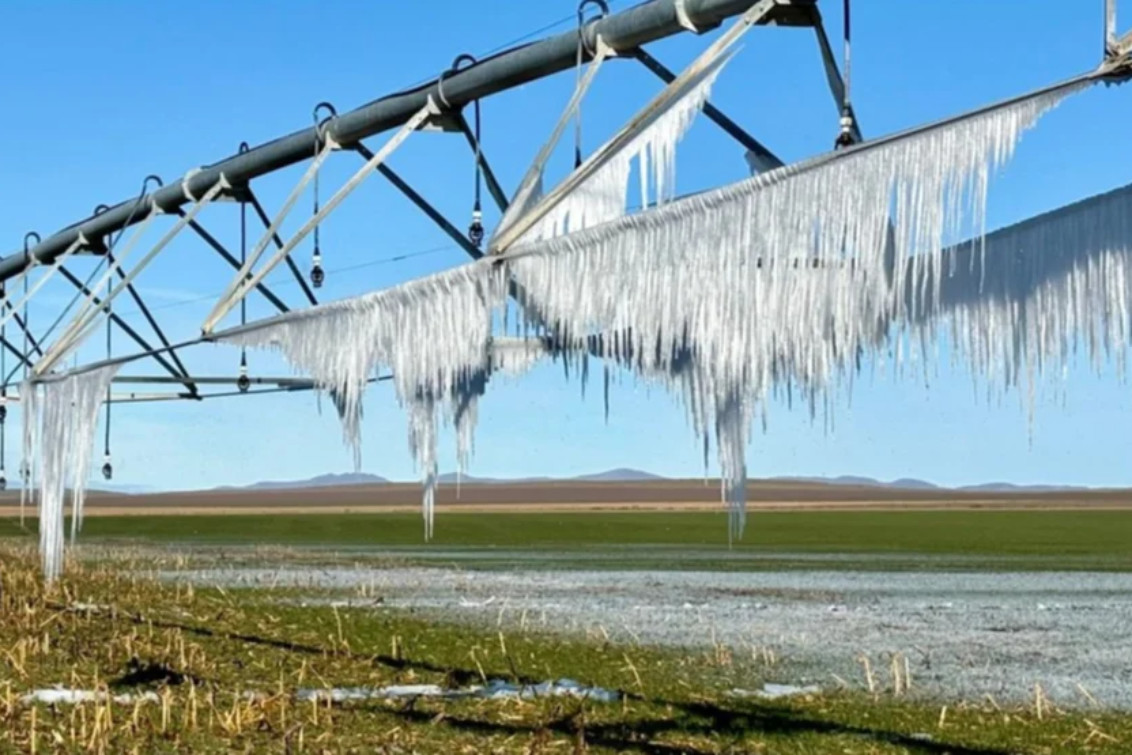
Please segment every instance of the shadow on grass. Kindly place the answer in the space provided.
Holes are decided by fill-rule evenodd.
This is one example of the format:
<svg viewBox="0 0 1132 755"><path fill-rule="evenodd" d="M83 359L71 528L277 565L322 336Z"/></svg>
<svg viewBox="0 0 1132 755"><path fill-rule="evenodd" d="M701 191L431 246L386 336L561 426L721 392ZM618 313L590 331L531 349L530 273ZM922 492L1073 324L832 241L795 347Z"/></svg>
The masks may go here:
<svg viewBox="0 0 1132 755"><path fill-rule="evenodd" d="M685 718L653 719L627 724L620 723L587 725L580 714L562 717L542 725L487 721L475 718L444 716L414 710L411 704L398 711L381 708L382 713L390 713L414 724L443 724L462 731L482 735L535 735L544 731L582 739L587 743L620 751L634 751L651 755L707 755L715 750L700 749L686 744L669 744L653 741L665 735L712 736L737 743L739 739L753 735L780 736L850 736L903 747L907 752L922 755L1012 755L1008 750L973 747L927 740L881 729L854 726L813 719L779 710L735 711L711 704L669 703L657 700L648 700L654 704L671 705L687 715L706 716L710 721L690 721Z"/></svg>
<svg viewBox="0 0 1132 755"><path fill-rule="evenodd" d="M911 753L924 755L1012 755L1008 750L972 747L915 737L897 732L815 719L786 710L769 707L750 710L734 710L716 703L673 701L624 693L628 699L681 711L678 718L645 720L631 724L604 724L586 726L579 715L565 717L543 725L496 722L444 715L440 720L445 725L471 733L512 735L521 734L534 735L543 730L583 738L587 743L623 750L632 750L650 755L700 754L708 751L654 742L659 736L675 734L739 738L751 735L820 735L831 736L846 735L902 747ZM309 655L339 655L362 662L379 664L399 670L411 669L443 674L449 686L463 686L480 679L479 671L455 666L447 666L409 658L366 654L242 633L224 631L180 622L152 619L136 614L117 614L133 623L178 630L198 636L241 642ZM415 723L436 724L437 716L414 710L411 703L399 711L382 710ZM138 669L136 680L153 681L164 669ZM512 674L515 683L533 685L544 680Z"/></svg>

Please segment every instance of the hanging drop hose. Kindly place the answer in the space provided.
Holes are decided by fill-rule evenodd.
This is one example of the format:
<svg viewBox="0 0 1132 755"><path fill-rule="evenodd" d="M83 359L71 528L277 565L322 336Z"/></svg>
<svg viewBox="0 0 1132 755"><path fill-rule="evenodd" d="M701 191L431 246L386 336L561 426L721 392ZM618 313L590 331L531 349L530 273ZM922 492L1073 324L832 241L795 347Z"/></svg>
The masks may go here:
<svg viewBox="0 0 1132 755"><path fill-rule="evenodd" d="M481 146L482 128L480 99L476 99L473 103L474 123L473 131L475 144L474 165L475 172L474 197L474 204L472 218L468 231L468 238L477 248L481 248L485 237L482 212L482 161ZM468 63L474 65L477 61L475 57L465 53L457 57L448 71L439 78L442 83L445 76L457 72L463 63Z"/></svg>
<svg viewBox="0 0 1132 755"><path fill-rule="evenodd" d="M7 486L6 467L6 429L7 407L7 385L0 385L0 490L6 490ZM6 325L0 325L0 344L4 344L0 349L0 374L6 374ZM0 283L0 298L5 297L5 287Z"/></svg>
<svg viewBox="0 0 1132 755"><path fill-rule="evenodd" d="M317 158L323 146L323 126L338 115L336 109L329 102L321 102L314 108L313 117L319 137L316 141L315 150L315 158ZM322 266L322 260L320 244L320 223L313 228L313 250L310 277L313 288L321 288L325 279L325 273ZM316 171L313 180L313 216L317 217L320 209L319 192L319 171ZM319 112L324 109L331 113L324 121L319 121Z"/></svg>
<svg viewBox="0 0 1132 755"><path fill-rule="evenodd" d="M111 387L108 383L106 394L105 406L104 451L104 463L101 470L104 479L108 481L113 478L113 470L110 447L111 427L111 411L112 407L111 394ZM106 305L104 309L106 316L106 357L108 361L112 356L112 312L111 295L113 288L113 279L108 274L107 279L107 295L105 299ZM113 260L109 249L105 257L107 272L111 270Z"/></svg>
<svg viewBox="0 0 1132 755"><path fill-rule="evenodd" d="M843 68L843 78L844 82L841 113L839 126L840 130L835 143L835 149L845 148L855 143L854 132L854 120L851 105L850 91L851 81L851 0L843 0L844 27L843 48L844 53Z"/></svg>
<svg viewBox="0 0 1132 755"><path fill-rule="evenodd" d="M30 323L28 308L28 278L26 273L23 277L23 291L24 295L23 318L24 322L22 352L23 350L23 384L21 388L21 393L28 385L27 381L29 373L30 349L29 341ZM19 473L21 480L22 491L27 491L30 487L31 475L30 460L22 455ZM38 233L33 231L26 234L24 240L24 256L26 261L29 256L29 241L34 237L37 244L42 242ZM24 525L24 503L27 493L21 491L20 522L21 529ZM26 423L34 421L24 415L23 420ZM7 377L5 377L5 385L7 382ZM27 410L23 409L21 413Z"/></svg>
<svg viewBox="0 0 1132 755"><path fill-rule="evenodd" d="M240 255L241 269L246 262L247 242L247 201L241 197L240 208ZM246 393L250 387L250 380L248 374L246 347L241 346L239 372L236 385L239 392ZM247 297L242 297L240 303L240 319L241 325L246 325L246 317ZM251 148L247 142L241 142L238 153L246 152Z"/></svg>
<svg viewBox="0 0 1132 755"><path fill-rule="evenodd" d="M575 89L580 85L583 70L584 56L586 51L585 34L585 28L588 23L585 19L585 8L591 4L597 6L599 10L598 15L594 20L600 20L609 14L609 7L605 0L581 0L577 10L578 30L578 41L576 59L576 76ZM580 101L576 107L575 120L575 170L583 163L581 147L582 137L582 106Z"/></svg>

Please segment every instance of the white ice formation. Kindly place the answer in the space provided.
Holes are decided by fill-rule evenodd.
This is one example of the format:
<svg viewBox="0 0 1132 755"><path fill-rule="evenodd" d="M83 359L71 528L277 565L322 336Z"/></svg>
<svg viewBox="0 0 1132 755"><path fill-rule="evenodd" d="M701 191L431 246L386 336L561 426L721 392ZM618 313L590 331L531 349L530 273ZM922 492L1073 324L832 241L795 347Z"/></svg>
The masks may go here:
<svg viewBox="0 0 1132 755"><path fill-rule="evenodd" d="M946 244L981 229L990 172L1010 156L1021 133L1060 98L1047 94L916 134L825 156L556 238L522 242L506 253L515 284L557 343L580 349L590 335L601 334L599 355L660 379L683 396L696 433L716 435L725 495L732 507L732 535L742 532L746 442L756 408L775 387L796 386L812 400L828 389L837 377L853 373L860 355L886 342L892 321L914 312L930 317L938 311L940 271Z"/></svg>
<svg viewBox="0 0 1132 755"><path fill-rule="evenodd" d="M243 346L277 346L291 363L343 399L345 436L356 451L362 389L378 367L392 370L398 398L410 413L410 445L424 477L426 534L431 534L438 408L456 425L461 466L470 452L476 400L492 373L515 355L492 346L510 284L518 294L527 334L543 345L519 352L524 369L545 345L555 354L599 357L666 385L682 397L696 433L715 436L725 501L731 506L731 536L742 534L747 442L754 413L772 390L790 386L814 401L855 370L861 357L887 344L899 327L932 325L944 310L954 319L974 316L951 305L974 283L944 277L943 260L955 256L946 246L967 234L981 235L987 186L992 171L1010 156L1021 133L1058 100L1056 95L1035 97L919 133L857 147L629 215L625 208L629 161L650 155L660 200L670 191L670 157L691 116L703 103L712 75L707 75L616 154L569 198L505 254L377 293L287 316L226 338ZM987 261L988 282L998 267Z"/></svg>
<svg viewBox="0 0 1132 755"><path fill-rule="evenodd" d="M38 382L25 381L20 391L24 420L24 457L38 461L32 466L39 479L38 497L40 548L45 578L50 582L62 573L64 540L64 510L66 491L70 485L72 510L72 542L81 526L85 491L89 475L98 411L119 366L115 365Z"/></svg>

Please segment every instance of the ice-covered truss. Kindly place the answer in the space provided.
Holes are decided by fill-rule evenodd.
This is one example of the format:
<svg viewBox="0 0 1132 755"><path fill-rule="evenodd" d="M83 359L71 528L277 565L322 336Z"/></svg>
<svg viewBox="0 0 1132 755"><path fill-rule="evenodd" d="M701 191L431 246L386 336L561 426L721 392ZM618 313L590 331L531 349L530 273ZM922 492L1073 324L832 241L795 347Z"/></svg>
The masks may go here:
<svg viewBox="0 0 1132 755"><path fill-rule="evenodd" d="M983 209L994 172L1009 160L1022 134L1066 97L1097 82L1126 79L1132 45L1110 28L1102 66L1058 85L879 140L863 140L813 0L654 0L624 13L585 22L573 33L444 73L436 82L318 122L313 128L253 149L99 214L0 262L0 281L21 277L28 292L14 304L0 300L0 328L13 319L27 335L23 350L2 342L20 360L3 387L23 368L25 495L35 477L46 575L54 579L62 569L64 491L72 489L72 537L79 528L99 406L119 401L202 399L231 395L205 389L229 382L240 396L275 390L317 390L330 395L357 465L364 393L374 380L389 380L408 418L408 441L422 475L425 537L432 537L439 426L454 426L460 472L470 461L479 400L496 375L520 376L542 359L563 360L584 382L595 359L612 368L664 386L684 404L693 431L716 450L732 539L743 534L747 447L753 420L771 395L787 389L818 405L875 355L919 349L918 364L929 363L942 336L988 388L1034 388L1044 375L1059 373L1081 342L1097 364L1111 354L1122 370L1132 334L1132 188L1122 189L986 235ZM319 304L290 255L373 172L392 182L469 253L470 264L354 298ZM710 103L711 90L744 33L766 24L812 25L842 114L837 149L788 166ZM510 199L492 173L477 134L462 117L461 107L520 82L572 66L578 69L575 91L547 142ZM385 163L411 133L428 127L464 134L502 215L484 250L479 200L468 235L458 230ZM225 259L235 273L193 339L172 344L143 304L132 282L177 234L188 228ZM617 58L640 60L666 84L628 123L547 191L547 162L600 71ZM688 197L675 191L675 154L682 137L701 113L743 143L754 176ZM301 377L251 378L243 360L238 378L192 376L178 354L204 341L278 351ZM48 346L36 342L19 310L43 283L27 281L40 268L72 279L82 303L70 323ZM358 152L363 166L290 237L280 237L285 218L334 152ZM265 227L257 242L237 258L200 225L199 214L222 197L239 201L242 214L252 208ZM739 15L681 74L673 74L640 47L644 42L683 30L705 31L733 14ZM62 361L89 337L103 317L124 330L141 350L66 370ZM273 219L261 207L248 182L260 174L303 160L309 165ZM267 274L283 263L297 276L309 307L291 311L267 286ZM165 213L177 217L169 231L127 274L123 264L146 226ZM115 315L112 304L124 291L140 303L160 343L153 344ZM65 264L82 252L105 258L103 277L91 287L68 272ZM243 302L256 291L280 310L275 317L247 322ZM115 394L113 384L176 384L175 394ZM117 375L123 365L151 359L170 374L157 377ZM361 139L391 128L397 132L375 154ZM123 230L141 224L121 251L114 251ZM222 323L239 306L240 325Z"/></svg>

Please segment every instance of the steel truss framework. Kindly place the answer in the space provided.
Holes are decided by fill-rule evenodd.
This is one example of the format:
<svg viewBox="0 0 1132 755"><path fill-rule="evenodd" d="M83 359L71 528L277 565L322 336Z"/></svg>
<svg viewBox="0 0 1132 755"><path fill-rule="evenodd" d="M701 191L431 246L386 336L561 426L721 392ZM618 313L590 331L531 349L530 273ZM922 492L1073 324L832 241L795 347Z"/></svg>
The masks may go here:
<svg viewBox="0 0 1132 755"><path fill-rule="evenodd" d="M314 108L314 125L257 147L242 144L235 155L198 169L169 184L147 176L138 197L110 206L100 204L90 216L44 239L28 232L20 249L0 260L0 353L15 359L0 381L0 401L19 398L11 386L21 376L45 377L101 325L118 330L138 348L122 360L149 360L163 374L120 376L113 381L125 390L107 396L110 403L195 400L315 389L312 381L287 377L251 377L243 360L237 376L192 376L180 356L182 349L207 340L218 322L237 306L244 317L246 297L255 292L280 313L319 303L315 292L322 275L317 237L319 225L369 175L376 173L399 191L473 260L485 255L478 186L473 223L466 232L444 215L404 177L384 163L387 157L417 129L437 129L459 135L467 144L490 197L501 213L507 211L511 194L500 184L479 139L479 100L591 61L603 47L613 58L641 65L667 85L678 77L644 48L650 42L680 33L704 33L743 13L757 25L812 27L840 125L839 147L863 140L848 94L848 84L825 31L816 0L653 0L612 15L602 0L585 0L579 8L577 29L480 60L463 54L438 78L412 90L398 92L342 114L324 102ZM173 238L187 229L233 270L233 277L202 327L203 337L173 344L134 283L137 277ZM362 162L353 176L288 239L280 233L281 224L325 162L336 152L353 152ZM68 326L48 342L49 333L36 333L27 320L27 302L54 273L72 285L82 303ZM785 165L773 151L709 101L702 110L706 117L742 146L753 173ZM238 255L218 240L199 218L208 205L223 198L240 205L242 245ZM308 168L274 217L261 203L250 185L257 178L302 162ZM1132 34L1117 34L1116 0L1105 0L1104 54L1113 71L1125 74L1132 50ZM289 304L265 283L266 274L283 263L299 285L300 301ZM154 247L126 269L143 230L163 214L174 222ZM290 254L312 232L315 236L315 268L311 287ZM114 311L114 303L123 293L133 301L153 335L143 334ZM95 285L78 277L67 265L90 255L106 268ZM263 231L250 251L246 247L248 212ZM364 140L391 130L395 133L379 148L373 150ZM471 124L464 112L470 105L476 113ZM3 459L0 451L0 485L3 480ZM20 337L11 341L12 326Z"/></svg>

